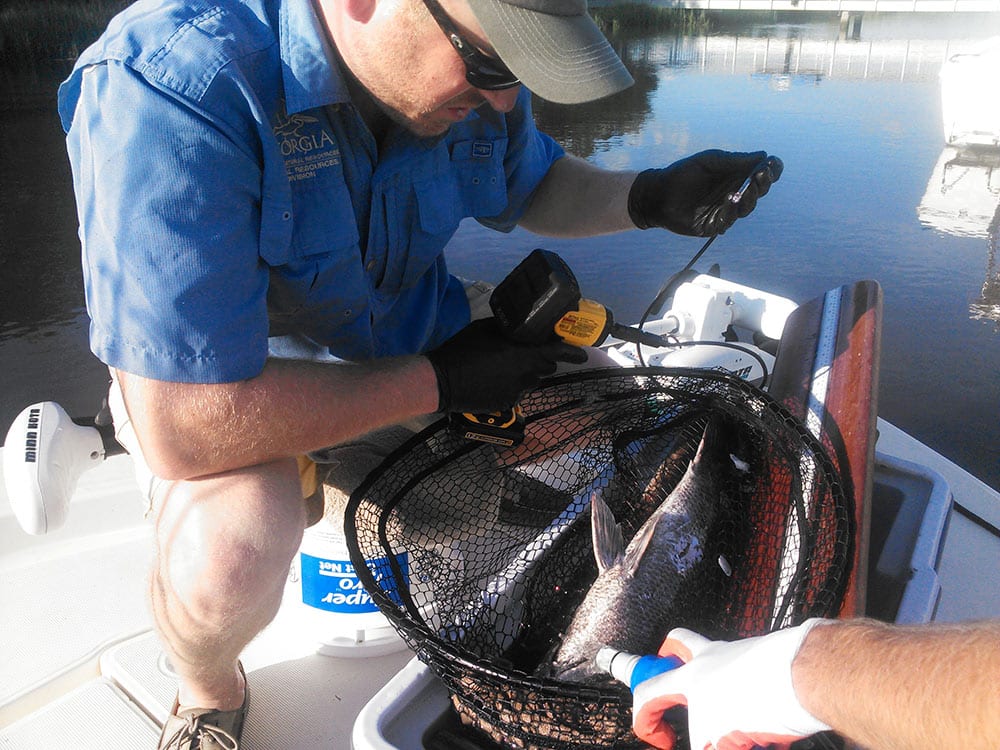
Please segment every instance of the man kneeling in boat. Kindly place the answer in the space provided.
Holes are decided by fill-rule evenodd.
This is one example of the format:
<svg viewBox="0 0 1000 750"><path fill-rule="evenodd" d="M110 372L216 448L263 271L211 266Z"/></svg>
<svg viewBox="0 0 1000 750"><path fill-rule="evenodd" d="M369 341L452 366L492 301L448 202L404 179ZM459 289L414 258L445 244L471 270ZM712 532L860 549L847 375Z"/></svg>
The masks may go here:
<svg viewBox="0 0 1000 750"><path fill-rule="evenodd" d="M505 408L561 362L582 362L586 352L558 342L527 346L506 341L491 320L474 323L488 290L450 275L442 250L465 216L504 232L519 226L546 236L571 237L658 226L685 235L713 236L750 212L780 173L780 161L758 169L766 153L703 152L664 168L639 173L602 170L570 155L534 127L529 91L562 104L594 100L624 89L632 79L586 12L583 0L225 0L210 5L172 0L132 5L84 55L60 90L60 112L67 135L80 219L92 350L114 373L110 399L118 438L131 452L157 524L151 591L155 625L180 681L179 696L160 743L164 748L237 745L249 699L239 658L244 647L274 616L307 519L297 458L330 445L345 450L332 480L347 492L403 434L406 422L445 410L483 412Z"/></svg>

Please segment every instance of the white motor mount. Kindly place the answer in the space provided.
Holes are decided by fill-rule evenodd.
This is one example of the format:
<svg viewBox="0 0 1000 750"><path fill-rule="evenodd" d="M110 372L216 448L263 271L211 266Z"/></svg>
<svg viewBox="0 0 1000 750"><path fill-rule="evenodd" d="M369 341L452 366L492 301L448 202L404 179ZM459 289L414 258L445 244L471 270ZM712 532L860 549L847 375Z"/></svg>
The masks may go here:
<svg viewBox="0 0 1000 750"><path fill-rule="evenodd" d="M676 346L660 348L642 348L642 358L635 344L617 342L607 353L622 366L634 366L642 362L651 366L708 368L727 370L750 382L760 383L766 375L762 363L769 371L775 361L773 355L752 343L740 341L736 347L730 346L727 334L731 326L774 340L780 340L786 319L797 306L792 300L764 292L710 275L701 274L678 287L673 297L671 308L659 318L647 321L644 330L667 337L676 342Z"/></svg>
<svg viewBox="0 0 1000 750"><path fill-rule="evenodd" d="M771 339L780 340L786 319L797 306L793 301L709 275L702 274L680 286L674 296L671 308L663 317L664 321L676 320L678 328L674 333L681 339L698 340L721 340L725 329L731 325L757 332Z"/></svg>

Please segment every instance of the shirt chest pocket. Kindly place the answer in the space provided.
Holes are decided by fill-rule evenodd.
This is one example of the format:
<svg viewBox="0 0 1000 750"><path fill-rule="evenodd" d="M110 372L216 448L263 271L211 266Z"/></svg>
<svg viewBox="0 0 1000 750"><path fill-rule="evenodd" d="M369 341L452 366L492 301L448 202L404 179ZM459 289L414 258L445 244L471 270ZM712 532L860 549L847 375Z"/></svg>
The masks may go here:
<svg viewBox="0 0 1000 750"><path fill-rule="evenodd" d="M453 144L449 162L431 175L413 181L411 194L407 196L396 194L386 196L386 217L390 240L386 273L380 286L383 291L412 288L434 267L443 249L464 218L493 216L502 212L507 204L506 181L502 164L506 139L491 141L469 141Z"/></svg>
<svg viewBox="0 0 1000 750"><path fill-rule="evenodd" d="M336 176L322 173L333 170L328 167L290 181L290 204L281 209L282 217L292 224L286 241L261 248L261 257L272 269L268 300L272 317L292 315L316 302L315 296L323 291L316 288L320 272L336 264L345 276L356 275L360 268L361 259L357 224L349 193L339 174L339 167Z"/></svg>
<svg viewBox="0 0 1000 750"><path fill-rule="evenodd" d="M471 140L457 142L451 145L450 159L447 168L430 178L415 181L420 230L430 235L454 232L461 220L467 217L488 217L498 214L505 208L507 200L506 185L503 163L507 138L491 140Z"/></svg>
<svg viewBox="0 0 1000 750"><path fill-rule="evenodd" d="M350 195L341 175L338 156L333 156L334 162L320 162L315 170L289 175L288 189L269 207L265 207L265 215L276 214L277 222L286 225L282 240L261 246L260 256L271 266L279 266L295 260L340 249L348 245L358 246L359 235Z"/></svg>

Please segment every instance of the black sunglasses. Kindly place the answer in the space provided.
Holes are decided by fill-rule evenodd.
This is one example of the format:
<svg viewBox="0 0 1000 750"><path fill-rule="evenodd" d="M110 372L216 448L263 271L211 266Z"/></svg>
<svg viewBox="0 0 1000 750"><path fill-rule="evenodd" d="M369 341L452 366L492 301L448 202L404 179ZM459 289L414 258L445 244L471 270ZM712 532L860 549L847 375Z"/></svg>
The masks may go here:
<svg viewBox="0 0 1000 750"><path fill-rule="evenodd" d="M466 68L466 80L475 88L488 91L507 89L520 84L519 80L498 58L487 55L461 36L453 22L436 0L422 0L425 6L439 27L449 40L460 56Z"/></svg>

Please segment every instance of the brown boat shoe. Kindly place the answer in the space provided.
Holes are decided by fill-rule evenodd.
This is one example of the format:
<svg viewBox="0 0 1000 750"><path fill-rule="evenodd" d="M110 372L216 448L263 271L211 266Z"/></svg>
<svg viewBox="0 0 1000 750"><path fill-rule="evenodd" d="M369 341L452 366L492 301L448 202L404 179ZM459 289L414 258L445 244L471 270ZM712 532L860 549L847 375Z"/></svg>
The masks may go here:
<svg viewBox="0 0 1000 750"><path fill-rule="evenodd" d="M242 731L249 702L249 688L246 686L243 704L237 709L229 711L220 711L215 709L193 708L179 710L179 700L175 699L171 713L164 725L158 745L158 750L239 750ZM240 670L246 684L246 677L241 664Z"/></svg>

